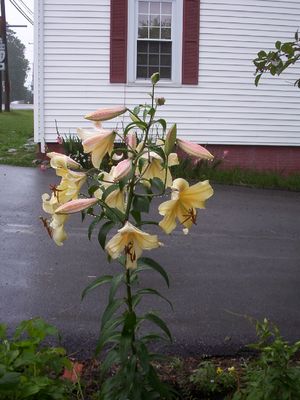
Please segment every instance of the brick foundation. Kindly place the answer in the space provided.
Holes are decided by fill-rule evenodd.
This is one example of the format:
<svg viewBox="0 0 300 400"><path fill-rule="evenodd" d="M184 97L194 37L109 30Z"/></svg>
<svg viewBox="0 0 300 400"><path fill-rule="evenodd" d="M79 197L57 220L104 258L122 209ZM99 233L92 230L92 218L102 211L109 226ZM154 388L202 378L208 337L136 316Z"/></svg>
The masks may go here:
<svg viewBox="0 0 300 400"><path fill-rule="evenodd" d="M222 163L220 164L220 168L227 169L231 169L237 167L243 169L261 171L272 171L277 172L283 175L288 175L294 173L300 173L300 147L288 146L257 146L235 145L208 145L207 149L214 155L216 159L223 159ZM48 152L49 151L63 152L63 146L57 143L47 143ZM45 154L39 152L38 157L46 160Z"/></svg>

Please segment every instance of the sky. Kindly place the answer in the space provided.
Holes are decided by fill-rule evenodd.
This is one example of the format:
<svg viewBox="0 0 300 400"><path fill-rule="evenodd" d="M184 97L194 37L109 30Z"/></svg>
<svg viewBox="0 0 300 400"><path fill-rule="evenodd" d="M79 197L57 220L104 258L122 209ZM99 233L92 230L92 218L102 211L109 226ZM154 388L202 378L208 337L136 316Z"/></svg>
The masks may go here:
<svg viewBox="0 0 300 400"><path fill-rule="evenodd" d="M25 54L30 64L31 70L28 74L27 80L27 84L30 84L32 77L33 55L33 27L19 12L11 3L9 0L5 0L6 8L6 18L9 25L27 25L27 27L21 28L16 28L12 27L11 29L15 31L18 37L26 47L26 52ZM34 0L22 0L27 6L29 8L33 11L34 9Z"/></svg>

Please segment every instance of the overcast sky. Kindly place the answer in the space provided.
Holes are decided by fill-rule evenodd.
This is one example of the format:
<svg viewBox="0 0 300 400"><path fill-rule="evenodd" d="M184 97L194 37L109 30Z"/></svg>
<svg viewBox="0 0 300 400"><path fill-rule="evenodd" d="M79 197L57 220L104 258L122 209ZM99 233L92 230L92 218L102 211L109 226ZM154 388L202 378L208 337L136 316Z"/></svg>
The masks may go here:
<svg viewBox="0 0 300 400"><path fill-rule="evenodd" d="M9 0L5 0L6 8L6 16L8 25L27 25L27 27L21 28L16 28L12 27L11 29L15 31L18 37L26 47L26 57L30 63L30 67L32 67L33 59L33 27L19 12L11 3ZM34 12L34 0L22 0L27 6L29 8ZM31 71L28 76L27 83L31 82Z"/></svg>

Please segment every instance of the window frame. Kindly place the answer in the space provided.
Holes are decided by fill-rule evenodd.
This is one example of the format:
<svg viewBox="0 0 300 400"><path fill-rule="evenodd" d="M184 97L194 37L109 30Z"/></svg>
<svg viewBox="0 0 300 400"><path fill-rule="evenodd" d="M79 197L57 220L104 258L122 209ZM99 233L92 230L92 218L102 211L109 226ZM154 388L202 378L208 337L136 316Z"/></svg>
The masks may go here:
<svg viewBox="0 0 300 400"><path fill-rule="evenodd" d="M172 34L171 36L172 48L171 79L161 79L160 83L166 85L177 85L181 84L182 74L182 43L183 21L183 0L172 0L172 20L171 24ZM128 29L127 62L127 83L130 84L143 85L150 81L150 79L137 78L137 51L138 29L138 0L128 0ZM158 0L163 2L169 0ZM156 0L147 0L151 2Z"/></svg>

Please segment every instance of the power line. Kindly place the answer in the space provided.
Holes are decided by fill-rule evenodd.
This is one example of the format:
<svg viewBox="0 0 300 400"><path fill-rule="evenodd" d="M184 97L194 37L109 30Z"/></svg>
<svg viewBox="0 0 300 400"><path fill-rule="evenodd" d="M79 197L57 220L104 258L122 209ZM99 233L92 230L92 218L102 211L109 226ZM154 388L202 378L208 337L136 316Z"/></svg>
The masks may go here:
<svg viewBox="0 0 300 400"><path fill-rule="evenodd" d="M33 16L34 15L33 11L29 8L23 0L19 0L23 5L27 11L28 12Z"/></svg>
<svg viewBox="0 0 300 400"><path fill-rule="evenodd" d="M33 21L30 16L27 15L27 14L17 2L16 0L10 0L10 1L14 6L24 17L25 18L33 25Z"/></svg>
<svg viewBox="0 0 300 400"><path fill-rule="evenodd" d="M30 16L27 15L27 14L16 1L17 0L9 0L10 2L21 14L29 23L33 25L33 21Z"/></svg>

